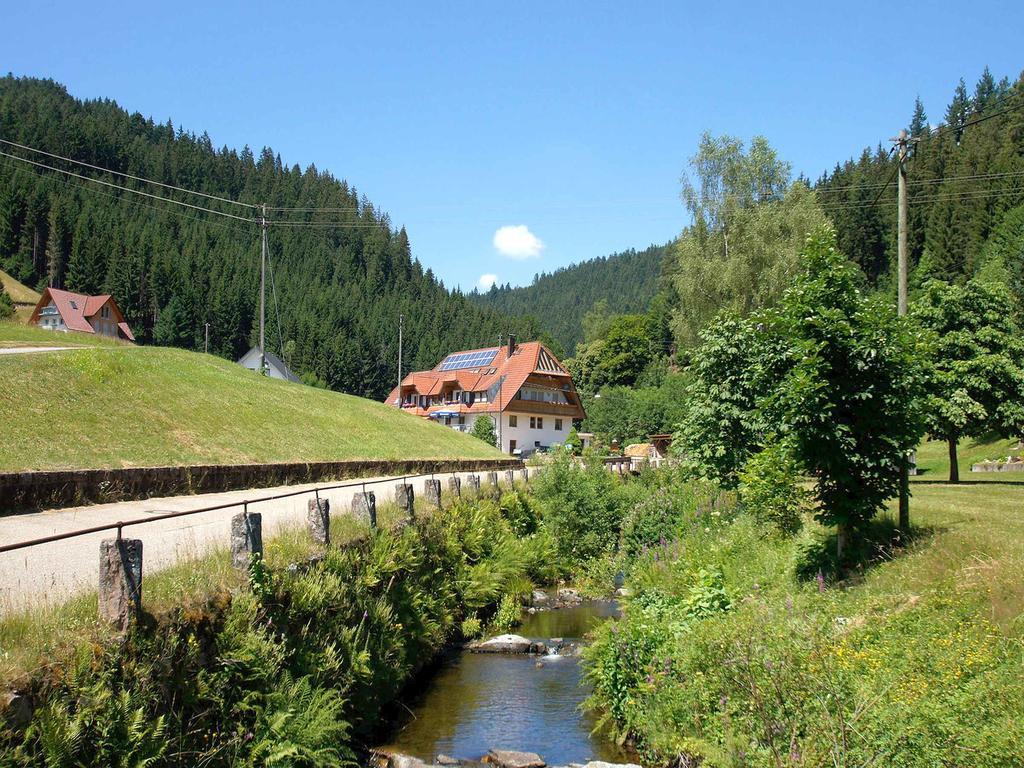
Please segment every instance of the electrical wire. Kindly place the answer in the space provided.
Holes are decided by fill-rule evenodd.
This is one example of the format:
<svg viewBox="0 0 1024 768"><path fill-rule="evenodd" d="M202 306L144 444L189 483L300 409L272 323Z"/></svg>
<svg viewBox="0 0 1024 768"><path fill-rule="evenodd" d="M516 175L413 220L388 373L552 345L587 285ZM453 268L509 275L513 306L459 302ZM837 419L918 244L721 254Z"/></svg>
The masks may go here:
<svg viewBox="0 0 1024 768"><path fill-rule="evenodd" d="M193 209L249 223L254 223L255 219L245 217L185 202L135 189L100 179L95 178L51 166L26 158L0 151L0 155L41 168L60 173L86 181L164 202L167 202Z"/></svg>
<svg viewBox="0 0 1024 768"><path fill-rule="evenodd" d="M218 228L236 232L242 231L238 223L216 221L172 208L158 206L144 201L105 191L83 184L78 183L68 178L55 177L35 168L29 168L42 178L54 178L62 184L82 190L90 194L102 195L124 204L144 207L161 213L168 214ZM20 167L8 160L1 161L7 166L13 168Z"/></svg>
<svg viewBox="0 0 1024 768"><path fill-rule="evenodd" d="M125 172L117 171L59 155L8 140L0 139L0 143L4 144L57 159L114 175L119 175L134 180L193 195L204 197L209 199L257 210L258 205L238 201L161 182L130 174Z"/></svg>

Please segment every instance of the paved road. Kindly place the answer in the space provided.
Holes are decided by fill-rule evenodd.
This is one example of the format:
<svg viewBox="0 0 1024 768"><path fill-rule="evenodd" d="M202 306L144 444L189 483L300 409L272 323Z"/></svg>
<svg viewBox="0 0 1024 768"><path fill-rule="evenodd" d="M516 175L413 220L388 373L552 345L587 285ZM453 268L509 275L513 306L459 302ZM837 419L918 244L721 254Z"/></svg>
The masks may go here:
<svg viewBox="0 0 1024 768"><path fill-rule="evenodd" d="M31 604L58 604L70 596L96 588L100 540L114 537L114 531L107 531L0 554L0 617ZM319 483L114 503L0 517L0 543L13 543L118 521L139 519L151 514L200 508L301 490L311 490L330 483ZM142 539L144 547L144 574L228 545L231 517L241 511L241 506L159 521L125 529L124 536ZM262 513L263 533L265 540L284 526L305 524L308 494L250 505L249 511ZM362 490L358 487L322 492L320 497L330 499L332 515L348 512L353 494ZM366 478L367 490L375 491L379 503L393 500L395 478ZM413 481L417 498L423 495L422 477ZM446 490L448 475L437 475ZM481 472L481 479L486 484L485 473ZM457 473L464 478L470 473Z"/></svg>
<svg viewBox="0 0 1024 768"><path fill-rule="evenodd" d="M45 352L62 351L81 349L85 347L77 346L73 347L69 346L28 346L24 347L6 347L0 348L0 355L10 355Z"/></svg>

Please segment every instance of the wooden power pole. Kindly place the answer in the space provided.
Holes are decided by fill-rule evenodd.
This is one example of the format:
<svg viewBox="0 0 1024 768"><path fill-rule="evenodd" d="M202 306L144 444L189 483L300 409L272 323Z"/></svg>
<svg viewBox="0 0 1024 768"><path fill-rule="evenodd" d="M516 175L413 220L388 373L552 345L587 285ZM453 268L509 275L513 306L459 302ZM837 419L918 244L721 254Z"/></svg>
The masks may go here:
<svg viewBox="0 0 1024 768"><path fill-rule="evenodd" d="M403 337L404 315L400 313L399 322L398 345L398 384L399 388L398 401L398 407L402 408L402 403L401 384L403 379L402 372L402 357Z"/></svg>
<svg viewBox="0 0 1024 768"><path fill-rule="evenodd" d="M909 141L907 131L903 128L895 139L898 151L898 300L897 307L899 316L905 316L908 310L907 289L908 278L907 229L907 161ZM900 479L898 523L899 530L904 534L908 533L910 525L909 512L909 455L903 455L900 467Z"/></svg>
<svg viewBox="0 0 1024 768"><path fill-rule="evenodd" d="M266 205L263 203L261 220L262 230L260 286L260 295L259 308L260 312L259 325L259 351L260 355L259 374L264 374L267 368L266 364L265 343L265 288L267 245L267 230Z"/></svg>

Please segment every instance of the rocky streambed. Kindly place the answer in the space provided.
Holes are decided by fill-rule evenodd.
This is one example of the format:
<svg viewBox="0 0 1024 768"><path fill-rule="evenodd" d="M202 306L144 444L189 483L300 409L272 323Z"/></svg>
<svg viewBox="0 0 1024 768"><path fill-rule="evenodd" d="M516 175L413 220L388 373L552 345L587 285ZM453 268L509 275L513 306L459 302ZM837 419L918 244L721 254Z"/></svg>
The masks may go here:
<svg viewBox="0 0 1024 768"><path fill-rule="evenodd" d="M418 692L404 702L407 709L388 741L377 749L376 764L385 768L421 768L425 766L490 766L494 768L540 768L544 766L583 766L587 768L633 765L629 755L604 736L592 733L596 722L578 706L591 692L583 681L578 656L588 630L617 614L615 602L585 600L573 589L561 589L557 593L535 592L533 606L524 612L523 620L515 633L490 637L451 651Z"/></svg>

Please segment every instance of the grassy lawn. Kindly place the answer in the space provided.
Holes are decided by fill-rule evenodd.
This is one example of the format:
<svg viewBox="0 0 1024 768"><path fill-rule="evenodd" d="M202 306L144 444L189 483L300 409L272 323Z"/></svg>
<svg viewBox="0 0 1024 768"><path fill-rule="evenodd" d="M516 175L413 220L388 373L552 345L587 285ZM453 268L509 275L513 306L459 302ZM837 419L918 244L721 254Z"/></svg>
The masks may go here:
<svg viewBox="0 0 1024 768"><path fill-rule="evenodd" d="M47 346L55 346L122 347L131 347L128 342L95 334L72 332L58 332L46 330L33 325L24 324L32 310L23 311L18 309L18 322L0 322L0 348Z"/></svg>
<svg viewBox="0 0 1024 768"><path fill-rule="evenodd" d="M0 283L13 302L16 304L36 304L42 295L16 280L11 275L0 269Z"/></svg>
<svg viewBox="0 0 1024 768"><path fill-rule="evenodd" d="M704 756L706 765L947 765L998 766L1018 764L1024 728L1024 475L962 473L963 482L949 484L945 443L927 443L917 454L927 473L912 480L911 540L892 548L896 500L870 530L866 557L840 581L798 580L797 564L820 562L811 543L828 534L815 524L794 539L773 536L743 513L730 523L696 525L681 539L638 559L626 582L637 594L627 602L625 621L600 633L590 656L597 680L604 681L599 705L616 709L619 724L639 737L654 765L682 752ZM707 574L720 572L730 608L689 623L676 601L691 599ZM966 441L959 448L960 464L1005 453L1014 441Z"/></svg>
<svg viewBox="0 0 1024 768"><path fill-rule="evenodd" d="M0 471L197 464L372 459L398 460L416 459L494 458L500 454L479 440L369 400L259 376L231 362L216 357L169 348L127 346L113 341L61 353L22 354L0 357L0 420L5 434L0 450ZM52 342L54 335L35 329L6 325L0 331L0 341L38 343L40 333ZM96 341L87 335L60 335L56 343Z"/></svg>

